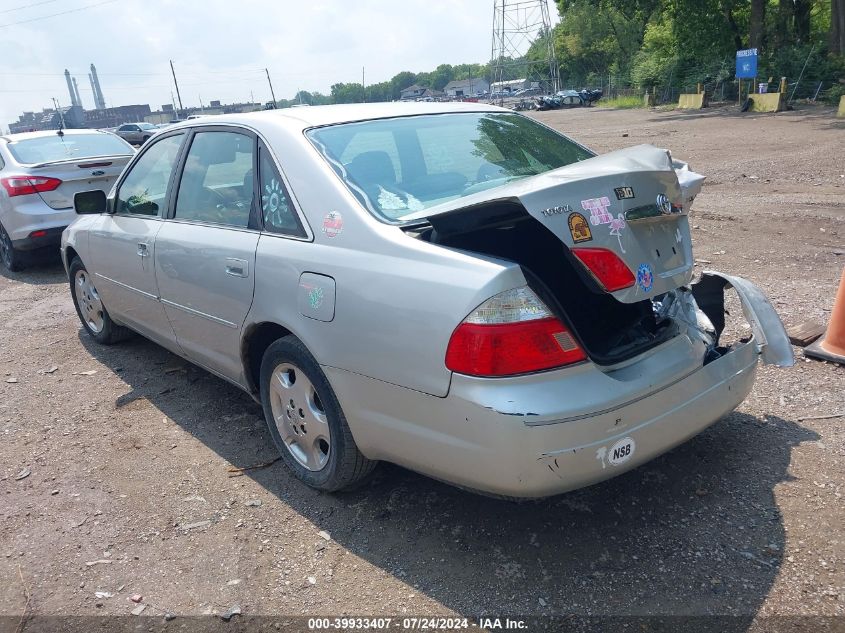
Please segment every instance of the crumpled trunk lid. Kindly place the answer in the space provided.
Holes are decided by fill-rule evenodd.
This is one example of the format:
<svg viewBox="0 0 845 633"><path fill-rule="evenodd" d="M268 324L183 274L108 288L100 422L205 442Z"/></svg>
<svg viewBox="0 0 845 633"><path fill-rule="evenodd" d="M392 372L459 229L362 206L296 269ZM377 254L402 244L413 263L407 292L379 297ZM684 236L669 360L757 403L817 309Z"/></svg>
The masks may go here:
<svg viewBox="0 0 845 633"><path fill-rule="evenodd" d="M688 212L694 198L701 188L704 177L689 170L685 164L672 160L668 151L648 145L641 145L596 157L542 174L462 198L418 214L428 220L436 230L448 232L458 225L471 231L473 210L496 201L518 203L569 248L601 248L614 251L636 277L635 285L611 293L617 300L624 303L635 303L689 284L692 278L693 268Z"/></svg>

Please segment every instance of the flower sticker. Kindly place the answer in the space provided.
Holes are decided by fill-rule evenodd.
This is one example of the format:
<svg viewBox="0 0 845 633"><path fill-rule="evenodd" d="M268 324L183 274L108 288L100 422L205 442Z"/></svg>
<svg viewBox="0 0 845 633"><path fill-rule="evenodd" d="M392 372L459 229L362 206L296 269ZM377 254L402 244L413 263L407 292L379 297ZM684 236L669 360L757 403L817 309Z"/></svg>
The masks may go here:
<svg viewBox="0 0 845 633"><path fill-rule="evenodd" d="M281 184L275 177L264 188L264 193L262 193L262 208L265 223L278 227L285 225L285 217L289 212L285 194Z"/></svg>

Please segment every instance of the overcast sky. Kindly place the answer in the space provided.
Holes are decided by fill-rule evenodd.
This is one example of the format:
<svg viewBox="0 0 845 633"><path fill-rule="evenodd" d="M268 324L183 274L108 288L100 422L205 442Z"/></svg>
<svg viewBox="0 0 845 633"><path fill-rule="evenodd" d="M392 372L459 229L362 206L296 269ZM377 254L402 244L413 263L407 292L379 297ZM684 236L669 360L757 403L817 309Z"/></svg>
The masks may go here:
<svg viewBox="0 0 845 633"><path fill-rule="evenodd" d="M401 70L428 71L443 63L487 62L490 58L493 0L225 0L0 0L0 126L3 130L23 112L51 107L53 96L63 105L70 105L63 72L67 67L77 79L84 108L94 108L87 68L95 63L107 106L149 103L153 110L170 101L173 87L168 60L173 59L185 108L219 98L223 103L271 100L264 68L269 68L277 99L292 97L298 89L327 92L334 82L360 82L363 65L367 84L387 80ZM54 17L43 17L84 7L91 7ZM554 3L548 3L555 21Z"/></svg>

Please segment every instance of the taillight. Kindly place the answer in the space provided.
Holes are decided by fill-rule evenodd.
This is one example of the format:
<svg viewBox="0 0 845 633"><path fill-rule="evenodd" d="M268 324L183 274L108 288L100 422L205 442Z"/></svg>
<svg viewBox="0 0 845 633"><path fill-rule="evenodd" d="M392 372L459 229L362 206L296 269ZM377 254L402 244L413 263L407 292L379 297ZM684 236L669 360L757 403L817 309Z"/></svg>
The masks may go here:
<svg viewBox="0 0 845 633"><path fill-rule="evenodd" d="M452 371L475 376L494 377L517 375L555 368L585 360L586 355L562 322L556 318L529 288L523 287L501 293L488 300L471 313L453 332L446 352L446 367Z"/></svg>
<svg viewBox="0 0 845 633"><path fill-rule="evenodd" d="M573 248L572 253L584 264L597 280L607 291L612 292L632 286L635 282L635 278L632 272L620 258L613 251L602 248Z"/></svg>
<svg viewBox="0 0 845 633"><path fill-rule="evenodd" d="M6 190L10 197L32 194L42 192L52 191L58 188L62 183L60 179L49 177L25 176L13 176L0 178L0 183Z"/></svg>

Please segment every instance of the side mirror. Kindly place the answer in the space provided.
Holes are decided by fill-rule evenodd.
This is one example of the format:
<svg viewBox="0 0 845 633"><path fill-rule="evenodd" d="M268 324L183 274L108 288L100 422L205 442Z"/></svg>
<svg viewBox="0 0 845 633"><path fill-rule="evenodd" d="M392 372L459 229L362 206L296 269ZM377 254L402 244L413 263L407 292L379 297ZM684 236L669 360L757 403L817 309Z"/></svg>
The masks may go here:
<svg viewBox="0 0 845 633"><path fill-rule="evenodd" d="M74 208L76 213L81 215L86 214L101 214L107 212L107 201L105 192L101 190L93 190L76 193L74 196Z"/></svg>

